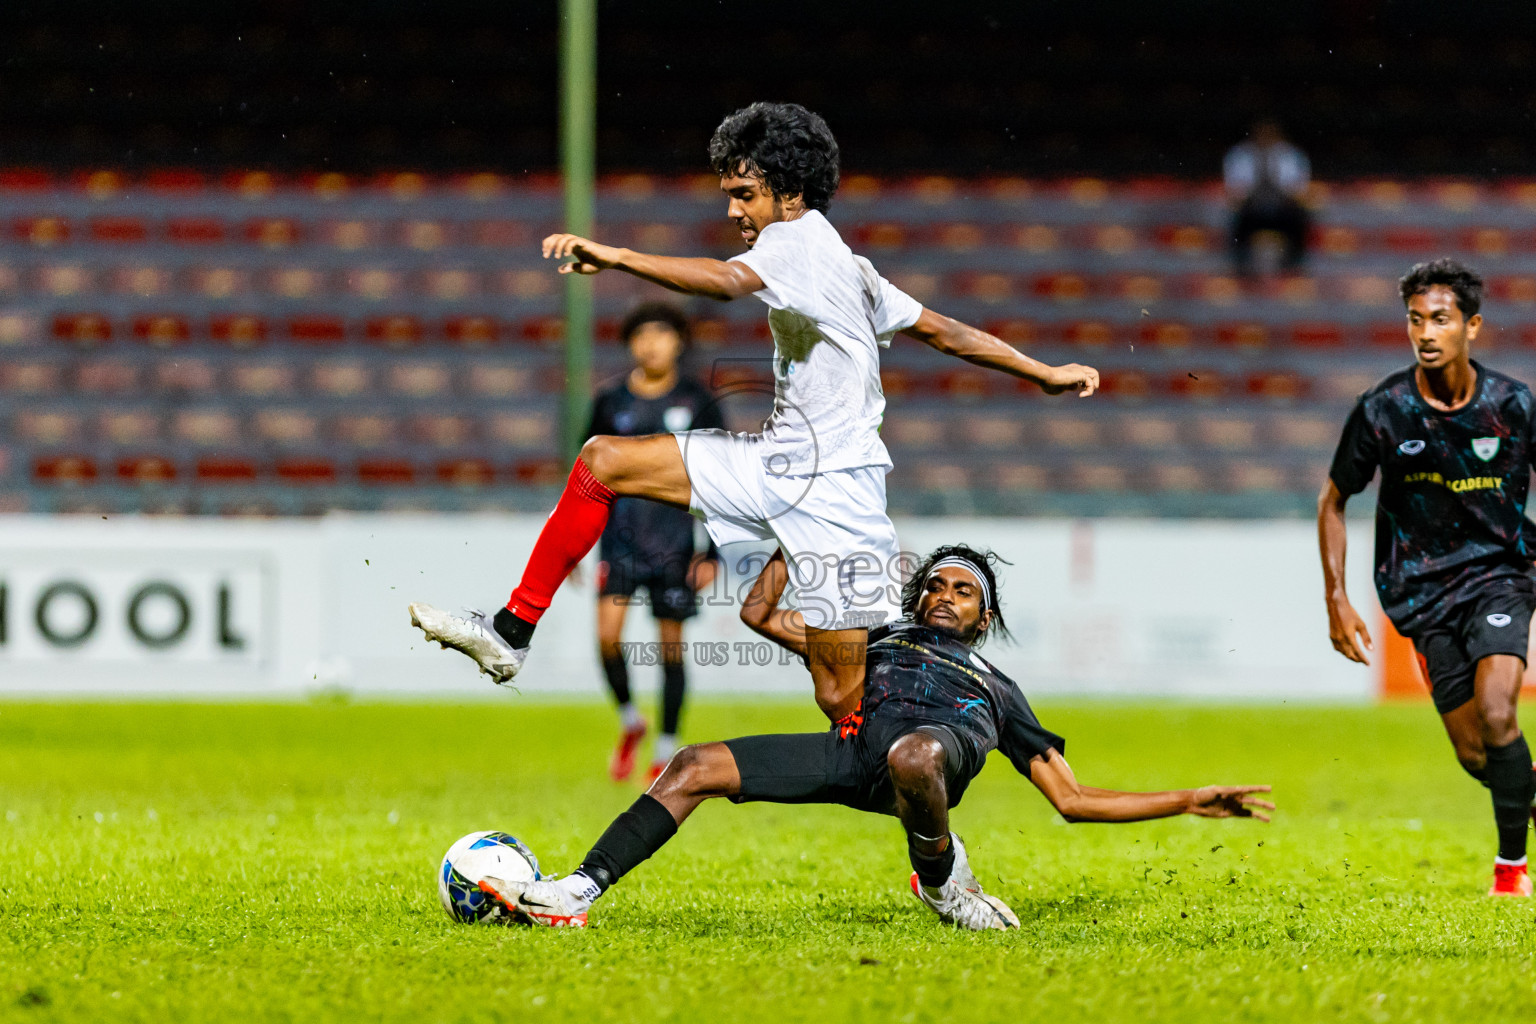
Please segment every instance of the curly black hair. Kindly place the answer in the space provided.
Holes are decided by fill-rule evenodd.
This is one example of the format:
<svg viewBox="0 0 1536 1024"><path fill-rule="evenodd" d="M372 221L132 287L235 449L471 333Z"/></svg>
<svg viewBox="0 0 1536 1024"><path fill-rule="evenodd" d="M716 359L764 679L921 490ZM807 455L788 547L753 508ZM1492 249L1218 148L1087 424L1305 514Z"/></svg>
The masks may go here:
<svg viewBox="0 0 1536 1024"><path fill-rule="evenodd" d="M981 551L962 544L941 546L930 553L910 576L903 583L901 594L901 607L904 618L915 619L918 605L924 591L927 578L936 563L948 557L960 557L974 565L983 575L992 599L987 609L992 612L992 620L987 629L978 633L971 646L980 647L989 635L997 634L1008 640L1011 636L1000 609L1000 596L996 574L996 566L1011 564L990 550Z"/></svg>
<svg viewBox="0 0 1536 1024"><path fill-rule="evenodd" d="M1480 275L1459 261L1452 258L1442 258L1429 262L1417 263L1399 282L1400 295L1405 304L1414 296L1426 292L1429 288L1439 285L1448 287L1455 293L1457 305L1465 318L1469 319L1479 312L1484 292L1484 282Z"/></svg>
<svg viewBox="0 0 1536 1024"><path fill-rule="evenodd" d="M721 176L742 172L761 175L774 197L801 196L807 208L825 212L839 184L839 147L822 117L797 104L757 102L726 117L715 131L708 149L712 169Z"/></svg>
<svg viewBox="0 0 1536 1024"><path fill-rule="evenodd" d="M689 322L685 314L673 304L657 301L642 303L627 315L621 325L619 333L621 341L627 344L642 325L650 323L660 323L673 330L686 348L690 338Z"/></svg>

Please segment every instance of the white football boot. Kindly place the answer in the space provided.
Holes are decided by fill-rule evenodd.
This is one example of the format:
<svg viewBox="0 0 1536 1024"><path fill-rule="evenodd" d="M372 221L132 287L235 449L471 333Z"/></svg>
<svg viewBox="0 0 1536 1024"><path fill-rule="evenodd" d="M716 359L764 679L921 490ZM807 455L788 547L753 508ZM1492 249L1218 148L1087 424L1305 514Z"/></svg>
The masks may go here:
<svg viewBox="0 0 1536 1024"><path fill-rule="evenodd" d="M1007 930L1019 927L1019 920L1009 907L998 898L965 888L953 877L947 880L936 896L930 896L914 874L911 880L912 891L919 900L939 915L943 921L968 930Z"/></svg>
<svg viewBox="0 0 1536 1024"><path fill-rule="evenodd" d="M452 648L465 654L476 662L481 672L490 676L495 683L504 684L510 681L520 670L529 653L529 648L514 649L496 632L492 619L479 610L465 609L463 615L454 615L425 603L411 603L409 608L412 625L421 629L429 641L435 641L445 648Z"/></svg>
<svg viewBox="0 0 1536 1024"><path fill-rule="evenodd" d="M580 899L552 879L519 881L487 877L479 881L479 888L494 899L513 919L543 926L583 928L587 926L589 903Z"/></svg>
<svg viewBox="0 0 1536 1024"><path fill-rule="evenodd" d="M950 832L950 839L955 851L955 858L950 877L966 889L973 892L980 893L981 887L970 866L967 853L962 840L957 834Z"/></svg>

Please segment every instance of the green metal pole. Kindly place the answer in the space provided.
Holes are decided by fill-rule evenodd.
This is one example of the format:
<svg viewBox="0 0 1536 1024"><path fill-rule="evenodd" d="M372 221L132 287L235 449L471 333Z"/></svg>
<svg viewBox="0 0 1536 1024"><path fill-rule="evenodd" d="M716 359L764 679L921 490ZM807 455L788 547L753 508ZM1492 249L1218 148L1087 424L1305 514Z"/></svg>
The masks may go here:
<svg viewBox="0 0 1536 1024"><path fill-rule="evenodd" d="M595 171L596 71L596 0L560 0L562 82L561 141L566 231L590 238L593 225ZM592 378L593 312L593 278L572 274L565 277L565 355L566 387L562 412L562 454L574 461L584 440Z"/></svg>

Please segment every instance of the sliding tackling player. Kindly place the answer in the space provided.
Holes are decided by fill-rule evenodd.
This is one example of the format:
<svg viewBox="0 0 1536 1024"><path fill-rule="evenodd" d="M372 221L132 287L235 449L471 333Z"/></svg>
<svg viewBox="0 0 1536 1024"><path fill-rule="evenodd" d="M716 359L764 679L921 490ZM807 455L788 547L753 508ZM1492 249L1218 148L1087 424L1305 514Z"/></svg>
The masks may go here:
<svg viewBox="0 0 1536 1024"><path fill-rule="evenodd" d="M1126 822L1180 815L1266 818L1273 804L1256 796L1269 786L1216 786L1157 793L1129 793L1080 785L1062 755L1066 742L1040 724L1019 687L974 651L992 631L1007 634L997 598L996 556L959 545L942 547L929 556L902 588L903 620L871 631L860 729L834 727L819 733L755 736L682 748L652 788L611 824L574 873L563 879L521 882L491 878L479 883L512 917L541 925L585 927L590 903L667 842L696 807L707 798L726 797L734 802L833 803L898 817L906 833L913 895L945 921L970 930L1018 928L1018 919L1003 901L982 891L948 817L992 749L1000 750L1038 788L1068 822ZM807 651L800 613L776 609L788 576L780 553L768 564L743 607L742 618L754 629L800 655Z"/></svg>
<svg viewBox="0 0 1536 1024"><path fill-rule="evenodd" d="M1516 717L1534 603L1525 509L1532 465L1533 398L1526 385L1469 359L1481 325L1482 278L1454 259L1417 264L1399 281L1416 365L1396 372L1362 395L1347 422L1318 505L1319 539L1332 644L1342 655L1363 664L1372 645L1368 628L1350 602L1345 590L1345 504L1382 470L1376 515L1375 584L1383 609L1399 631L1410 638L1458 760L1491 794L1498 841L1491 896L1531 896L1525 849L1532 799L1536 793L1531 754Z"/></svg>

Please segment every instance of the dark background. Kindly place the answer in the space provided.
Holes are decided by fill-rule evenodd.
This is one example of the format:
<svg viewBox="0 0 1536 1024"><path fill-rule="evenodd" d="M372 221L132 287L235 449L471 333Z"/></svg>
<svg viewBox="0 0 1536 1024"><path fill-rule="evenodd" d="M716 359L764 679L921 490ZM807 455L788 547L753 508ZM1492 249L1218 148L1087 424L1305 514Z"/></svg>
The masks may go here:
<svg viewBox="0 0 1536 1024"><path fill-rule="evenodd" d="M1312 157L1319 177L1430 174L1500 176L1536 173L1536 3L1464 4L1322 0L1273 4L1170 0L1148 3L1055 2L955 4L924 2L599 3L600 170L698 171L709 132L724 113L754 99L794 99L824 113L844 147L846 171L1215 176L1222 154L1258 115L1277 115ZM460 0L454 3L11 3L0 10L0 164L60 167L172 165L363 171L404 168L540 172L556 166L557 5Z"/></svg>

